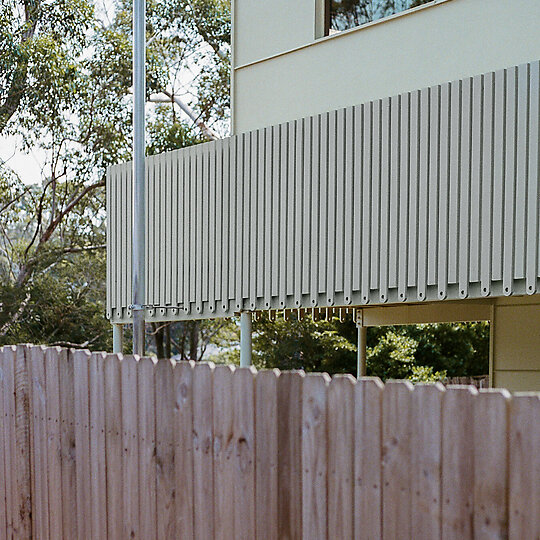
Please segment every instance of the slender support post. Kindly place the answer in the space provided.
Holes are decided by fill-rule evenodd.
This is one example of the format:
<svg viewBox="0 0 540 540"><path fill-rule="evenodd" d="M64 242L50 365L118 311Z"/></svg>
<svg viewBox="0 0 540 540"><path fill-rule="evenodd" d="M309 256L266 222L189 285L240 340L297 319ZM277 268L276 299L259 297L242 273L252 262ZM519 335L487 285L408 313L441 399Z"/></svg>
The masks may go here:
<svg viewBox="0 0 540 540"><path fill-rule="evenodd" d="M241 312L240 318L241 320L240 349L240 367L249 367L252 363L252 317L251 312Z"/></svg>
<svg viewBox="0 0 540 540"><path fill-rule="evenodd" d="M366 354L367 332L367 327L363 326L361 321L357 321L358 334L357 357L357 379L366 375Z"/></svg>
<svg viewBox="0 0 540 540"><path fill-rule="evenodd" d="M133 87L134 91L133 112L133 211L132 236L132 270L133 280L132 284L133 344L133 354L144 355L145 329L144 311L145 281L145 160L145 18L145 0L134 0L133 5Z"/></svg>
<svg viewBox="0 0 540 540"><path fill-rule="evenodd" d="M113 324L113 353L123 353L123 343L124 339L123 324Z"/></svg>

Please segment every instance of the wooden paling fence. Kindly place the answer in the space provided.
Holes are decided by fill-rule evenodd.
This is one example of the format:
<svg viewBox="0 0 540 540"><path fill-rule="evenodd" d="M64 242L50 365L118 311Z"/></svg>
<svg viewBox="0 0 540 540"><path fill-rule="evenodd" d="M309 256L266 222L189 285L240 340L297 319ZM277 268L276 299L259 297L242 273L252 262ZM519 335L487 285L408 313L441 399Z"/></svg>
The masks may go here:
<svg viewBox="0 0 540 540"><path fill-rule="evenodd" d="M511 395L504 390L478 391L473 388L391 382L384 385L378 380L293 372L261 371L206 364L178 363L55 348L19 346L0 349L0 538L81 539L331 539L433 539L506 538L524 540L540 538L540 394Z"/></svg>

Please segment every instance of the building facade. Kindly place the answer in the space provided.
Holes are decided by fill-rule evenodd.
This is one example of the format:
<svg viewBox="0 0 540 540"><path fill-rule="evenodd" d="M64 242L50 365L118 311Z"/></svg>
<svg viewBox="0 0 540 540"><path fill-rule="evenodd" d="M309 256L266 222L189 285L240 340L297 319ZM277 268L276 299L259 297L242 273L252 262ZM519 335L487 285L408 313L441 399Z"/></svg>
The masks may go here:
<svg viewBox="0 0 540 540"><path fill-rule="evenodd" d="M448 0L393 3L393 11L376 11L377 1L359 3L347 12L339 1L307 0L234 0L232 42L232 137L147 158L147 223L146 316L148 320L184 320L281 309L353 311L359 326L479 320L491 321L491 384L515 390L540 390L540 301L539 168L540 148L540 8L536 0ZM131 164L122 164L108 171L108 316L115 325L130 321L131 275Z"/></svg>

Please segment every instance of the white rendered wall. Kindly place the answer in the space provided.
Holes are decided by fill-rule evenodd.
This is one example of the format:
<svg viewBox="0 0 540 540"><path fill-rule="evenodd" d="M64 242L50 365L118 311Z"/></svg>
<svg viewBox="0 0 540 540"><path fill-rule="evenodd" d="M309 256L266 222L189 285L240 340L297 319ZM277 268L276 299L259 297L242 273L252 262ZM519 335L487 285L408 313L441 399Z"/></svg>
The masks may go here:
<svg viewBox="0 0 540 540"><path fill-rule="evenodd" d="M233 132L238 133L371 100L540 59L540 1L534 0L444 0L336 35L317 40L321 0L300 0L293 2L282 0L235 0L233 39L234 43L233 97Z"/></svg>
<svg viewBox="0 0 540 540"><path fill-rule="evenodd" d="M323 4L323 0L234 0L235 56L235 65L243 65L312 42L317 32L315 27L317 19L316 8Z"/></svg>

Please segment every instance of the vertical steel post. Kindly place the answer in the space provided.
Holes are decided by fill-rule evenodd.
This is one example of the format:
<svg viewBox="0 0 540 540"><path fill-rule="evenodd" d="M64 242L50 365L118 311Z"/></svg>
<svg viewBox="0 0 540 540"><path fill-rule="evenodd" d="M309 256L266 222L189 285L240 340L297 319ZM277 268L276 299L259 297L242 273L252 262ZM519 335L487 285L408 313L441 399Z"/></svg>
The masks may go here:
<svg viewBox="0 0 540 540"><path fill-rule="evenodd" d="M241 312L240 319L241 326L240 343L240 367L249 367L252 363L252 317L251 312Z"/></svg>
<svg viewBox="0 0 540 540"><path fill-rule="evenodd" d="M134 97L133 106L133 186L132 261L132 296L133 332L133 354L144 355L145 327L144 313L145 290L145 146L145 0L134 0L133 5L133 93Z"/></svg>
<svg viewBox="0 0 540 540"><path fill-rule="evenodd" d="M366 355L367 333L367 327L363 326L361 321L357 321L358 334L357 355L357 378L361 377L366 376Z"/></svg>
<svg viewBox="0 0 540 540"><path fill-rule="evenodd" d="M113 325L113 353L123 353L123 325L114 323Z"/></svg>

